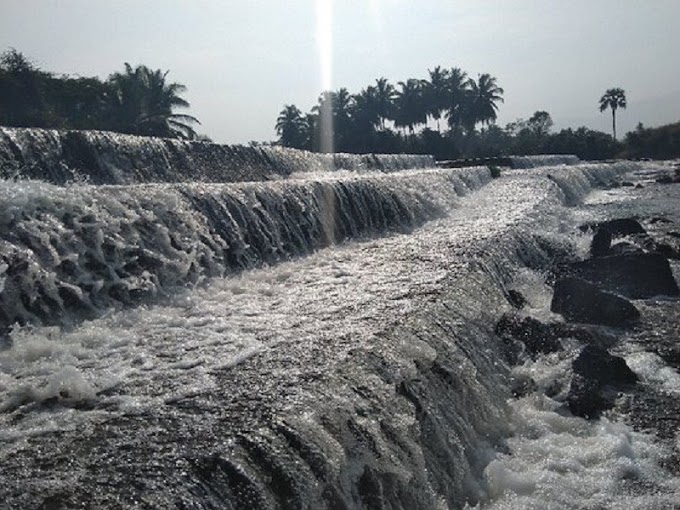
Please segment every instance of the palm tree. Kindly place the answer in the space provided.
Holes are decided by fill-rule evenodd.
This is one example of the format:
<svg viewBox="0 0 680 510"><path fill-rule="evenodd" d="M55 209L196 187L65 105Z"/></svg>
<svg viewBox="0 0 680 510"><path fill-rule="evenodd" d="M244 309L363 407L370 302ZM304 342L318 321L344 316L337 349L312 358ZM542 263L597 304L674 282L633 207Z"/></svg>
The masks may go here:
<svg viewBox="0 0 680 510"><path fill-rule="evenodd" d="M302 116L302 112L294 105L285 105L283 109L278 116L276 124L276 131L279 136L279 140L282 145L287 147L302 148L305 144L307 136L306 132L306 119Z"/></svg>
<svg viewBox="0 0 680 510"><path fill-rule="evenodd" d="M133 134L191 139L196 138L196 131L189 125L194 123L201 124L196 118L190 115L173 113L173 108L189 108L189 103L178 95L186 91L186 87L178 83L167 83L166 79L169 71L153 70L141 64L134 69L126 62L124 73L114 73L109 77L108 82L111 88L110 104L114 121L119 131Z"/></svg>
<svg viewBox="0 0 680 510"><path fill-rule="evenodd" d="M477 81L471 79L468 81L469 93L463 109L463 122L469 132L474 131L474 127L477 123L490 124L496 120L498 107L496 102L503 102L503 96L504 90L496 85L496 78L486 73L478 77Z"/></svg>
<svg viewBox="0 0 680 510"><path fill-rule="evenodd" d="M320 136L323 152L334 152L337 150L344 150L345 142L348 137L351 121L351 111L353 107L353 97L346 88L341 88L336 91L326 91L322 92L318 99L318 103L312 109L312 113L318 115Z"/></svg>
<svg viewBox="0 0 680 510"><path fill-rule="evenodd" d="M463 122L463 110L466 103L469 91L469 80L467 74L459 68L453 68L448 72L447 81L447 100L446 107L449 126L453 128L460 128Z"/></svg>
<svg viewBox="0 0 680 510"><path fill-rule="evenodd" d="M442 71L441 66L437 66L432 70L428 70L430 81L426 82L425 99L427 113L433 117L437 122L437 131L441 131L439 122L443 111L447 110L449 95L449 71L445 69Z"/></svg>
<svg viewBox="0 0 680 510"><path fill-rule="evenodd" d="M372 129L381 125L381 119L379 113L377 96L376 92L376 88L372 86L368 86L367 88L363 89L357 94L352 97L351 116L355 124L359 127L368 127Z"/></svg>
<svg viewBox="0 0 680 510"><path fill-rule="evenodd" d="M385 131L385 120L392 118L394 106L394 101L396 93L393 85L389 83L385 77L376 79L375 94L376 108L378 116L380 120L380 126L381 130Z"/></svg>
<svg viewBox="0 0 680 510"><path fill-rule="evenodd" d="M613 88L607 90L604 95L600 99L600 111L603 112L608 108L610 108L612 112L612 120L613 136L616 140L616 110L619 108L625 109L627 106L627 102L624 89L619 88Z"/></svg>
<svg viewBox="0 0 680 510"><path fill-rule="evenodd" d="M409 79L405 82L399 82L398 86L402 89L398 91L395 100L395 112L394 119L396 127L408 127L410 134L414 134L414 126L425 123L427 116L423 99L424 81L416 79Z"/></svg>

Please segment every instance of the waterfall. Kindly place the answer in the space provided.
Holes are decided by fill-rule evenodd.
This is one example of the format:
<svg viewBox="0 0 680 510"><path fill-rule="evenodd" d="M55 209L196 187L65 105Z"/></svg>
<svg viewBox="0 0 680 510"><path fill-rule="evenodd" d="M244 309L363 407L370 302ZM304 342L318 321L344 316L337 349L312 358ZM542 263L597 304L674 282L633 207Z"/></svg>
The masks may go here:
<svg viewBox="0 0 680 510"><path fill-rule="evenodd" d="M319 172L339 169L357 172L374 170L387 172L409 168L427 168L435 165L432 156L408 155L388 155L318 154L273 146L232 146L201 142L142 137L109 132L89 131L65 131L0 127L0 178L22 178L37 179L60 185L74 181L85 182L96 185L165 182L229 182L262 181L284 178L295 172Z"/></svg>
<svg viewBox="0 0 680 510"><path fill-rule="evenodd" d="M568 154L564 155L558 154L556 155L544 155L522 156L511 156L510 159L512 168L534 168L544 166L569 165L577 165L580 161L577 156Z"/></svg>
<svg viewBox="0 0 680 510"><path fill-rule="evenodd" d="M11 130L14 142L1 145L4 161L36 162L34 175L24 166L19 173L42 180L4 179L0 188L0 321L9 345L0 354L0 499L10 508L83 506L214 509L365 508L460 509L483 499L487 490L481 474L508 434L508 374L503 344L492 332L499 315L508 310L505 288L517 272L529 268L546 271L555 257L575 249L559 230L569 205L637 167L634 163L564 165L509 171L493 180L487 167L455 169L405 169L411 164L428 166L428 158L314 155L279 149L232 148L94 133L61 133L38 130ZM173 157L195 162L202 147L223 152L223 166L258 172L262 179L249 182L206 182L183 181ZM64 163L69 136L81 137L97 165L88 179L74 180L74 162ZM95 186L95 178L124 184ZM339 166L353 166L351 172L329 172ZM21 145L20 135L38 140ZM115 175L124 168L130 182Z"/></svg>

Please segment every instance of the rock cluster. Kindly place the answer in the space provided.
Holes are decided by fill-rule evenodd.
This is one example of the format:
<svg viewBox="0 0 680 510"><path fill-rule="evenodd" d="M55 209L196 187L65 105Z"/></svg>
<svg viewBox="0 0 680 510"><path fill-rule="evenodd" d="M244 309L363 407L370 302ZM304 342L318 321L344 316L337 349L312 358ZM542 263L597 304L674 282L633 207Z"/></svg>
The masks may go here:
<svg viewBox="0 0 680 510"><path fill-rule="evenodd" d="M640 319L640 313L631 299L645 299L661 296L680 296L680 290L669 265L668 258L680 258L678 246L654 241L636 218L623 218L583 226L581 230L594 232L589 259L563 265L555 270L554 289L550 310L562 316L565 322L543 322L521 312L527 302L517 290L508 293L508 299L517 311L503 315L496 325L495 332L502 341L508 363L517 364L528 358L535 360L540 356L563 351L563 341L569 338L577 340L583 346L571 363L571 381L560 388L550 390L550 396L561 393L565 406L572 414L590 419L597 419L602 412L612 407L620 394L630 390L638 380L638 376L629 368L624 359L609 352L616 342L617 331L636 328ZM536 390L538 385L529 376L518 376L512 383L512 395L519 397ZM627 239L612 245L613 240L622 237ZM670 232L671 242L677 238Z"/></svg>

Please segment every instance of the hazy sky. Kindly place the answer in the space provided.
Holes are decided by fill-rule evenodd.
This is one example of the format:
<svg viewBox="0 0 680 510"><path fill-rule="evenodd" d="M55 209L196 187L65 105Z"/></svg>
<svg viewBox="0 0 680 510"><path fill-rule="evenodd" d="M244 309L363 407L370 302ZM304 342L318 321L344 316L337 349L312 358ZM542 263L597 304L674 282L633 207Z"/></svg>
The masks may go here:
<svg viewBox="0 0 680 510"><path fill-rule="evenodd" d="M304 111L310 110L329 75L333 88L347 87L353 94L383 75L394 82L412 77L424 78L433 66L460 67L474 77L485 71L496 76L506 95L497 120L501 125L540 110L548 110L559 128L582 125L609 131L611 119L596 108L603 90L616 86L626 89L629 105L619 116L621 133L634 128L639 121L651 126L680 120L680 0L338 0L332 1L293 0L0 0L0 51L13 46L47 71L105 77L128 62L171 71L168 79L186 84L192 113L203 122L199 129L218 142L238 143L275 139L274 122L283 105L293 103ZM328 23L332 31L318 28Z"/></svg>

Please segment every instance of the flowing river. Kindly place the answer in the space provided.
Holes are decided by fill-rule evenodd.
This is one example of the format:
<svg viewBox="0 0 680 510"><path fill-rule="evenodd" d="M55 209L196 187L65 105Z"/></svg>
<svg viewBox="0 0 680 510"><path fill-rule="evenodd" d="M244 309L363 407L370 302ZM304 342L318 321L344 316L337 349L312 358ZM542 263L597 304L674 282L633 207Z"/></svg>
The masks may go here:
<svg viewBox="0 0 680 510"><path fill-rule="evenodd" d="M632 188L598 191L625 177L659 169L657 163L582 163L570 158L525 159L493 180L488 168L436 169L428 157L323 156L270 149L196 147L173 142L129 140L107 134L63 134L33 130L4 130L0 145L5 178L0 193L0 508L314 509L319 508L443 509L448 508L678 508L680 483L663 461L678 447L611 415L593 422L559 412L559 403L539 391L518 399L511 398L510 380L519 374L531 374L540 389L565 374L576 344L559 354L510 368L493 327L508 310L507 288L522 289L534 314L548 316L550 293L544 276L557 259L586 252L589 239L575 227L601 214L630 213ZM660 391L680 393L680 375L640 348L622 348L631 366ZM180 159L200 176L190 183L177 178ZM218 157L230 155L229 171L219 173ZM158 167L160 144L168 154L164 168ZM134 164L149 152L155 166ZM247 182L248 165L257 167L254 180ZM672 302L651 303L649 314ZM657 207L672 210L672 197ZM659 202L651 193L646 209Z"/></svg>

